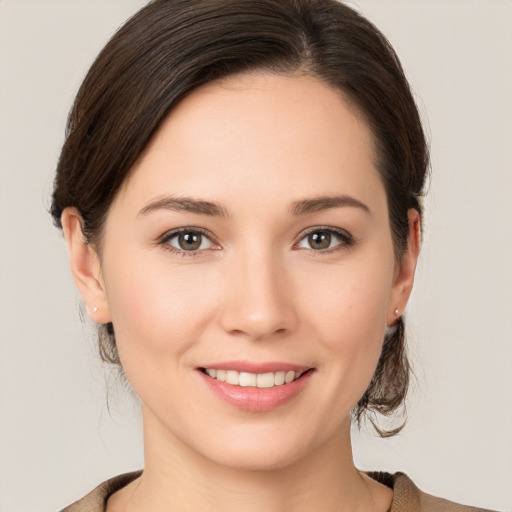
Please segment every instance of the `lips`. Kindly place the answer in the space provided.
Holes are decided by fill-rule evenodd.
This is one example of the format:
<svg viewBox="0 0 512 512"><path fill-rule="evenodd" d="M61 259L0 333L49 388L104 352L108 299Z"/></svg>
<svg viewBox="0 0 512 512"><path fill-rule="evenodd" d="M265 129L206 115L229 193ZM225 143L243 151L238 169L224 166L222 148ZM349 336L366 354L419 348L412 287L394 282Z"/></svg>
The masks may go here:
<svg viewBox="0 0 512 512"><path fill-rule="evenodd" d="M314 368L283 363L272 363L258 364L243 362L230 363L215 363L199 369L199 374L208 388L224 401L238 409L245 411L260 412L269 411L282 406L294 399L304 390L315 370Z"/></svg>

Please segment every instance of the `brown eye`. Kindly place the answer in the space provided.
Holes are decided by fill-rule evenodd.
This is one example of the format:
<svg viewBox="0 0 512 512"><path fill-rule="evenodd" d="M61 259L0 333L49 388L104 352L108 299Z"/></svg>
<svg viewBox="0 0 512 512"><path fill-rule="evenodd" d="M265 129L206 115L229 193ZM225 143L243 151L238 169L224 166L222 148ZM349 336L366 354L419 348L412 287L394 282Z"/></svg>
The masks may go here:
<svg viewBox="0 0 512 512"><path fill-rule="evenodd" d="M311 249L320 250L326 249L331 246L332 238L332 234L328 232L324 231L319 231L308 234L308 242Z"/></svg>
<svg viewBox="0 0 512 512"><path fill-rule="evenodd" d="M350 234L338 228L330 227L326 228L320 227L318 229L314 229L303 235L303 236L297 245L298 248L312 251L323 252L321 251L329 252L332 250L347 248L353 245L354 241Z"/></svg>
<svg viewBox="0 0 512 512"><path fill-rule="evenodd" d="M191 251L199 249L201 247L202 239L202 234L198 233L190 232L184 232L179 234L178 239L178 243L180 248L187 251Z"/></svg>
<svg viewBox="0 0 512 512"><path fill-rule="evenodd" d="M186 252L198 252L203 250L212 248L212 243L208 236L207 236L200 231L189 229L191 230L184 230L171 234L161 241L176 250Z"/></svg>

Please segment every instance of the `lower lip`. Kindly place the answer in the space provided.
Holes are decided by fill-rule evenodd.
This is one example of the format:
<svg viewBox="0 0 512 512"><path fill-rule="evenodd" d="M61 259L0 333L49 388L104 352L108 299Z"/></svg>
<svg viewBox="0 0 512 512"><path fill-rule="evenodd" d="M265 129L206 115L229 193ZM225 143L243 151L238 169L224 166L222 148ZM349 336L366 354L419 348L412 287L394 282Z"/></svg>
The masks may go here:
<svg viewBox="0 0 512 512"><path fill-rule="evenodd" d="M273 410L283 406L292 400L304 390L308 383L314 371L309 371L293 382L269 388L245 387L233 385L215 379L198 370L199 373L208 387L219 397L231 405L240 410L252 412L264 412Z"/></svg>

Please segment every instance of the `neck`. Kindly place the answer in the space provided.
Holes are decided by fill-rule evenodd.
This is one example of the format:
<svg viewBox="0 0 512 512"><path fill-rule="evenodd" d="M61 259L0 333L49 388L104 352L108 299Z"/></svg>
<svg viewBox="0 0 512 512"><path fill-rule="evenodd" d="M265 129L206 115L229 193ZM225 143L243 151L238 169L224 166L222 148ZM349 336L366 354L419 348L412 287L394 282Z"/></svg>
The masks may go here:
<svg viewBox="0 0 512 512"><path fill-rule="evenodd" d="M350 436L350 420L340 427L336 433L322 445L316 448L307 456L279 467L268 469L254 469L226 467L204 457L169 434L154 418L150 418L146 411L144 420L145 454L145 467L143 475L131 494L125 509L131 512L145 511L178 510L185 512L200 510L231 512L242 510L249 512L278 512L283 511L304 512L314 510L330 512L385 510L391 500L388 491L385 498L377 492L376 486L358 472L353 463ZM376 501L386 503L382 508L375 505Z"/></svg>

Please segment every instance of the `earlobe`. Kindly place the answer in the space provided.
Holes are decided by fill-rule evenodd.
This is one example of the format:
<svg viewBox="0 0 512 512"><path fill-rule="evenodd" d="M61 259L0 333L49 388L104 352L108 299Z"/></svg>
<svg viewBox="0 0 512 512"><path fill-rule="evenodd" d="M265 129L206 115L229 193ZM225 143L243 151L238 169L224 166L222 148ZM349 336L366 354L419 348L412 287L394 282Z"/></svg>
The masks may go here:
<svg viewBox="0 0 512 512"><path fill-rule="evenodd" d="M388 326L394 325L405 309L413 287L415 272L421 244L421 222L419 212L415 209L408 210L409 233L406 249L398 266L396 274L394 279L390 302L388 317Z"/></svg>
<svg viewBox="0 0 512 512"><path fill-rule="evenodd" d="M75 283L86 305L89 316L96 323L107 323L111 321L107 298L102 277L100 259L96 249L86 241L82 228L82 218L76 208L67 208L62 212L61 222L68 249L71 272Z"/></svg>

